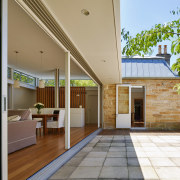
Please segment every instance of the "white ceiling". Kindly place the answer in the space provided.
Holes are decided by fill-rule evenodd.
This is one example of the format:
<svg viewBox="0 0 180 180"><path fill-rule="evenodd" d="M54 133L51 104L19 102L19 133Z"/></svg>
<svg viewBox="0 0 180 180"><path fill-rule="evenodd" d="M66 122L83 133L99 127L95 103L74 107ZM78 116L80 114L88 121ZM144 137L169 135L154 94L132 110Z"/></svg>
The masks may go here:
<svg viewBox="0 0 180 180"><path fill-rule="evenodd" d="M60 68L60 78L64 78L64 53L62 49L39 27L24 11L14 0L9 0L8 3L8 65L24 72L38 77L53 78L54 76L54 72L56 68ZM71 60L71 79L89 79L89 77ZM41 61L41 57L40 50L44 51L42 58L42 64ZM18 55L17 57L15 51L19 51Z"/></svg>
<svg viewBox="0 0 180 180"><path fill-rule="evenodd" d="M119 15L119 0L45 0L41 0L46 6L50 12L60 25L92 69L103 84L120 83L120 61L118 56L119 52L118 45L117 45L120 41L120 36L116 37L120 32L120 26L118 29L115 22L118 18L118 22L120 25ZM60 74L64 75L64 52L24 11L15 1L8 1L9 3L8 23L9 29L8 35L9 41L8 51L9 66L17 66L19 69L37 76L52 76L55 68L60 68ZM75 78L81 76L82 80L89 77L72 62L71 71L71 75ZM90 16L86 16L81 13L81 9L86 9L90 12ZM19 51L18 60L18 65L16 62L16 56L14 52L15 50ZM41 65L40 51L43 50L43 62ZM112 6L115 1L116 7Z"/></svg>
<svg viewBox="0 0 180 180"><path fill-rule="evenodd" d="M41 0L46 6L53 16L64 30L71 40L75 45L86 60L97 76L101 80L103 84L120 83L119 61L117 57L117 49L116 45L117 41L116 36L116 30L114 22L115 22L113 8L113 0ZM86 16L81 13L81 9L86 9L90 12L90 16ZM120 42L120 36L118 40ZM120 32L120 26L119 29Z"/></svg>

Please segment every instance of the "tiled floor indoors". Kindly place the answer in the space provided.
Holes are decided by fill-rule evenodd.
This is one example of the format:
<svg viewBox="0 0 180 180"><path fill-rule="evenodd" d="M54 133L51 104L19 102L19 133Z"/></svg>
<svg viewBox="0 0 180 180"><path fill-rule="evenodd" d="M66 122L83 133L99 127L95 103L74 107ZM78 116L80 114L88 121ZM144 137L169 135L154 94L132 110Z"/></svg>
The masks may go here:
<svg viewBox="0 0 180 180"><path fill-rule="evenodd" d="M167 135L152 135L147 133L146 135L136 134L127 135L101 136L102 135L97 136L69 161L50 178L51 180L66 179L77 179L82 180L91 179L110 179L108 180L117 179L144 179L153 180L157 179L166 180L180 180L180 136L174 135L169 136Z"/></svg>

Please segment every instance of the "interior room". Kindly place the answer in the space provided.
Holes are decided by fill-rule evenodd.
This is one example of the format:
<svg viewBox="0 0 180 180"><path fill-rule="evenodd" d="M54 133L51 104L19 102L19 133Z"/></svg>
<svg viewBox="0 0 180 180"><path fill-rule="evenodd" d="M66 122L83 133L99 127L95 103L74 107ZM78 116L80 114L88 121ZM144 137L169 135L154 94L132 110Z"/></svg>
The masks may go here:
<svg viewBox="0 0 180 180"><path fill-rule="evenodd" d="M8 162L8 167L9 179L26 179L37 171L42 168L60 155L66 151L65 146L65 134L64 121L62 126L54 130L49 124L53 121L59 122L61 118L61 113L65 108L65 55L63 50L31 19L15 1L8 1L8 7L9 11L8 16L8 83L8 116L18 115L12 113L24 110L30 110L32 121L37 121L34 143L27 145L27 141L23 143L23 148L18 145L13 148L13 143L9 141L13 141L16 136L16 130L11 130L15 127L9 127L12 122L8 121L8 130L9 136L8 143L12 145L9 149ZM70 62L70 133L71 137L70 142L70 146L72 147L94 131L98 129L98 86L76 62L71 57ZM44 113L47 117L47 128L44 127L44 118L37 116L38 110L33 106L38 102L44 104L44 108L41 109L41 117ZM48 152L52 153L47 157ZM55 111L59 113L57 117ZM26 128L30 129L30 125ZM25 168L27 172L23 172Z"/></svg>
<svg viewBox="0 0 180 180"><path fill-rule="evenodd" d="M138 87L133 86L132 88L131 86L131 127L133 128L142 127L146 127L144 126L145 124L145 95L144 95L145 93L144 86L141 87L137 86Z"/></svg>

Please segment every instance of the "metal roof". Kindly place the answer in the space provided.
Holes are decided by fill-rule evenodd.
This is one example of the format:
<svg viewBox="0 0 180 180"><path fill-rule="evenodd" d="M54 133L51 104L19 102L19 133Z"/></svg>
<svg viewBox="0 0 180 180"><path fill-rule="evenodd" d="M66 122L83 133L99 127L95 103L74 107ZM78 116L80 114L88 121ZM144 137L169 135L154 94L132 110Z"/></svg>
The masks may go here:
<svg viewBox="0 0 180 180"><path fill-rule="evenodd" d="M165 60L165 59L154 58L154 57L152 58L122 58L122 78L161 78L172 78L179 77L174 74Z"/></svg>

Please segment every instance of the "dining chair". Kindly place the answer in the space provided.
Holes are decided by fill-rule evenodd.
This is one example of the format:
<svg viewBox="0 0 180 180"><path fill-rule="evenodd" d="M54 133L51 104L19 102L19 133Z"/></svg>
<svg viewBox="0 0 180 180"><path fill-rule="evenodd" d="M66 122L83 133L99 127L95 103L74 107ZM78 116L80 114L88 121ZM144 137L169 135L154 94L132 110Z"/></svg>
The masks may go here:
<svg viewBox="0 0 180 180"><path fill-rule="evenodd" d="M55 119L57 121L58 120L57 117L50 117L52 118L48 118L47 121L48 122L53 122ZM61 110L55 110L51 113L54 114L59 114L59 111Z"/></svg>
<svg viewBox="0 0 180 180"><path fill-rule="evenodd" d="M38 119L34 119L37 121L36 128L36 134L38 135L39 134L41 137L41 130L43 126L42 125L42 118L40 121L40 117L38 121ZM39 132L40 133L38 133L38 132Z"/></svg>
<svg viewBox="0 0 180 180"><path fill-rule="evenodd" d="M60 110L55 110L54 109L53 114L59 114ZM57 121L58 119L58 117L53 117L53 120Z"/></svg>
<svg viewBox="0 0 180 180"><path fill-rule="evenodd" d="M54 121L47 122L47 128L50 129L50 128L54 129L58 129L59 133L60 132L60 128L63 128L63 133L64 131L64 126L65 114L65 110L60 110L59 113L58 121L56 120L52 120Z"/></svg>

